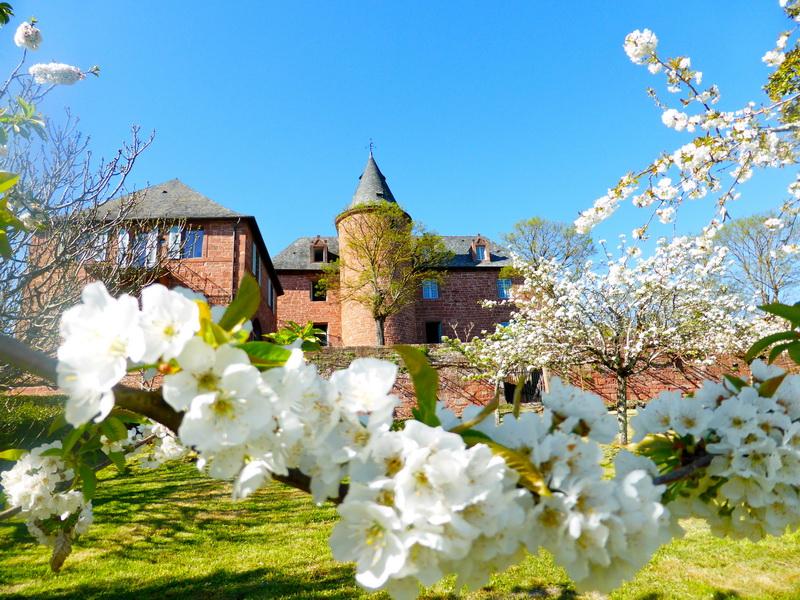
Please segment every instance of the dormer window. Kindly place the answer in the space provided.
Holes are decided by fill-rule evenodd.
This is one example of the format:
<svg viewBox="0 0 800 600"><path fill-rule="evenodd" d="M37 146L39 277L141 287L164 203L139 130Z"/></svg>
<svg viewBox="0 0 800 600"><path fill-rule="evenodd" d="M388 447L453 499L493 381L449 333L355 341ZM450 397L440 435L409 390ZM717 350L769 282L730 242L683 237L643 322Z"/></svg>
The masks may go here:
<svg viewBox="0 0 800 600"><path fill-rule="evenodd" d="M328 252L327 241L318 236L311 242L310 252L311 256L310 257L312 263L324 263L328 262Z"/></svg>
<svg viewBox="0 0 800 600"><path fill-rule="evenodd" d="M473 241L470 248L470 252L474 260L478 262L482 262L490 260L490 254L487 248L487 240L479 234Z"/></svg>

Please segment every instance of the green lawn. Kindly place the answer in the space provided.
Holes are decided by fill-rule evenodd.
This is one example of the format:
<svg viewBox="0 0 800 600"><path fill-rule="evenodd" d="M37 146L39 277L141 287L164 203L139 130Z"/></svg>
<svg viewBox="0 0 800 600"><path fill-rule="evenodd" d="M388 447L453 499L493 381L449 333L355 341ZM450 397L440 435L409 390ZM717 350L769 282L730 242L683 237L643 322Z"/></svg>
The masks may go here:
<svg viewBox="0 0 800 600"><path fill-rule="evenodd" d="M59 575L48 571L49 550L34 543L19 519L0 522L0 598L106 598L125 599L176 598L202 599L289 598L299 599L368 597L354 584L352 567L333 562L326 541L337 514L331 506L315 508L304 494L274 483L244 502L230 501L230 487L201 476L189 461L152 471L136 470L120 476L112 467L103 471L95 505L95 523L88 534L81 539ZM667 599L800 598L800 534L754 543L724 541L711 537L703 525L691 521L687 537L663 548L637 578L610 596L614 599L647 600ZM527 558L523 563L494 578L488 588L464 596L471 599L559 599L594 598L576 594L564 572L555 566L548 555ZM424 598L453 598L451 581L425 593ZM31 429L27 417L22 426Z"/></svg>

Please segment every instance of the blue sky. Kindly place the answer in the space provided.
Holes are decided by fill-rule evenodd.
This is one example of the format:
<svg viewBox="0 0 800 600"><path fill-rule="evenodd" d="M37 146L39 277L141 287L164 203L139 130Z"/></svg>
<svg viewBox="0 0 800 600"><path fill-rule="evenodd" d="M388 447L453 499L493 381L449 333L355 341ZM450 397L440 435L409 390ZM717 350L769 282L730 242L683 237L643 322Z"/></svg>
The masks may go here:
<svg viewBox="0 0 800 600"><path fill-rule="evenodd" d="M662 127L659 112L645 94L645 87L660 81L629 62L621 47L625 34L636 28L653 28L665 53L691 55L694 66L722 88L721 109L733 109L764 96L760 89L769 71L759 59L787 24L776 2L755 0L512 2L216 2L140 1L134 2L35 0L13 2L17 18L0 33L0 64L6 71L19 54L10 39L18 22L33 15L39 19L45 42L32 59L102 67L102 77L57 90L41 108L55 118L66 105L80 117L96 156L111 155L134 123L157 134L153 145L141 158L129 182L135 188L176 177L225 206L257 217L273 256L298 235L333 234L333 217L347 205L365 161L370 137L376 145L375 156L399 202L413 216L441 234L483 234L497 239L517 221L534 215L569 222L624 174L690 138ZM778 173L746 183L736 215L778 204L793 173ZM644 211L622 210L594 235L611 239L643 223ZM713 212L709 202L698 201L679 216L678 232L696 230Z"/></svg>

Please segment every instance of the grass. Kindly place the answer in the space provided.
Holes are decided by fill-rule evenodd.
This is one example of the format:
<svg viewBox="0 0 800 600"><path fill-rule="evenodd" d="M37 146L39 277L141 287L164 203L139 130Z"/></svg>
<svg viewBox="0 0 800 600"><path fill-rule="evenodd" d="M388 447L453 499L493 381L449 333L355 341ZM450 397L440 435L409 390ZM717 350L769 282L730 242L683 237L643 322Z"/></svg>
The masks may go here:
<svg viewBox="0 0 800 600"><path fill-rule="evenodd" d="M102 472L95 505L95 525L79 540L60 575L48 571L49 550L35 543L20 520L0 521L0 598L93 598L136 599L149 598L232 599L270 598L311 599L387 598L383 593L370 596L355 586L352 566L334 563L326 541L337 516L332 506L314 507L306 495L279 484L271 484L244 502L231 502L229 486L204 478L188 460L153 471L134 469L123 475L110 468ZM663 548L637 577L611 595L612 600L723 599L797 599L800 595L800 533L754 543L714 539L700 522L688 521L686 537ZM568 600L597 597L576 594L564 571L555 565L548 554L542 553L493 578L488 587L463 596L471 600L538 598ZM451 579L424 593L426 599L454 598ZM23 431L38 430L33 419L19 418Z"/></svg>

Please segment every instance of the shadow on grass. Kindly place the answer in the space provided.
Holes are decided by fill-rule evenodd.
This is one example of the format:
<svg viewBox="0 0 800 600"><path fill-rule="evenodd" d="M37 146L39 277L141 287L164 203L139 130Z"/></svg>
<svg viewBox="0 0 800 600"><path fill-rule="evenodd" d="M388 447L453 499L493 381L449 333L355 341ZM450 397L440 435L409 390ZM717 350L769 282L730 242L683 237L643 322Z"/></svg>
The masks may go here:
<svg viewBox="0 0 800 600"><path fill-rule="evenodd" d="M352 589L335 590L338 588L348 588L352 583L352 570L344 567L329 570L324 576L310 580L290 576L270 568L262 568L241 572L219 571L200 577L154 581L142 584L126 579L103 585L81 583L67 589L53 589L44 593L3 595L7 599L15 598L82 599L86 600L104 598L119 600L167 599L216 600L255 598L320 599L344 600L353 597Z"/></svg>
<svg viewBox="0 0 800 600"><path fill-rule="evenodd" d="M741 599L740 593L733 591L719 590L715 590L710 598L713 600L736 600ZM665 597L659 593L649 593L637 597L637 600L661 600Z"/></svg>

